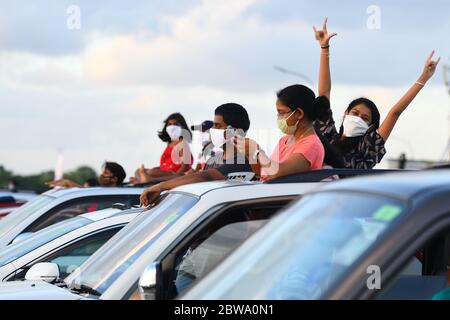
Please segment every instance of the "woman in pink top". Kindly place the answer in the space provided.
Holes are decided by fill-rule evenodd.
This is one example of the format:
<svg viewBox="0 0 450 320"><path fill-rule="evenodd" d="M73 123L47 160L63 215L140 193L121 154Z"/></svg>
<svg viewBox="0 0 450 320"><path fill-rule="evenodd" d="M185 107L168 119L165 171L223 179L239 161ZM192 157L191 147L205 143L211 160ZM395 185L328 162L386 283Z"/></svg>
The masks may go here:
<svg viewBox="0 0 450 320"><path fill-rule="evenodd" d="M313 122L317 119L316 110L319 110L318 105L327 102L326 97L320 97L316 98L314 92L306 86L300 85L293 85L283 89L277 93L277 98L276 107L278 115L277 123L279 128L285 135L280 140L277 146L269 158L254 140L248 139L236 138L235 143L239 151L245 154L252 165L253 171L258 175L260 175L262 180L267 180L277 178L288 175L313 170L317 170L322 168L325 154L324 148L314 129Z"/></svg>

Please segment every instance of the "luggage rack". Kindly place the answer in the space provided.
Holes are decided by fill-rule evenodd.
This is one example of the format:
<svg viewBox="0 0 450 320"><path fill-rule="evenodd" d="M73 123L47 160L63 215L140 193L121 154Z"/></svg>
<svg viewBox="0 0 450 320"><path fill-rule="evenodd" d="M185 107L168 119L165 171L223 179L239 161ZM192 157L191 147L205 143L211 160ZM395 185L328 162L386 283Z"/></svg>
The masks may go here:
<svg viewBox="0 0 450 320"><path fill-rule="evenodd" d="M358 176L373 175L390 173L399 172L407 172L412 170L394 169L355 169L339 168L337 169L326 169L310 171L286 176L267 181L266 184L288 183L309 182L320 182L324 180L329 179L333 177L337 177L340 179L348 178Z"/></svg>

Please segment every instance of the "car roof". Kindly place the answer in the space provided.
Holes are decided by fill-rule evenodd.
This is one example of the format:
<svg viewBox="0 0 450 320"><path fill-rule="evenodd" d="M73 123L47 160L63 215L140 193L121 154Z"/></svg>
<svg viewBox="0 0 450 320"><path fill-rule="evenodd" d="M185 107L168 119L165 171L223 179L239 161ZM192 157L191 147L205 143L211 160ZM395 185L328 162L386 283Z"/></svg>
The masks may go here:
<svg viewBox="0 0 450 320"><path fill-rule="evenodd" d="M302 194L314 189L324 183L318 182L305 182L291 183L269 184L258 182L254 182L230 180L224 180L222 181L205 182L186 185L175 188L170 191L172 193L186 193L192 196L202 197L210 193L218 192L226 198L228 198L233 194L237 197L231 196L236 200L242 198L252 198L249 193L251 193L254 197L269 196L273 194L274 196L298 194Z"/></svg>
<svg viewBox="0 0 450 320"><path fill-rule="evenodd" d="M122 212L122 210L114 208L106 208L108 209L98 210L99 211L90 212L80 215L80 217L86 218L93 221L98 221L115 215L118 213Z"/></svg>
<svg viewBox="0 0 450 320"><path fill-rule="evenodd" d="M206 193L216 189L220 189L229 187L244 186L249 185L253 185L256 183L248 182L235 181L223 180L219 180L221 181L216 181L197 183L185 185L172 189L173 192L178 192L187 193L196 196L200 197Z"/></svg>
<svg viewBox="0 0 450 320"><path fill-rule="evenodd" d="M450 169L434 169L432 170L423 170L391 173L375 176L365 176L345 179L324 185L321 190L332 191L343 191L364 192L384 194L403 199L408 199L418 194L425 193L429 190L438 188L443 190L450 189Z"/></svg>
<svg viewBox="0 0 450 320"><path fill-rule="evenodd" d="M134 195L141 194L145 188L132 188L112 187L108 188L104 187L93 187L91 188L55 188L48 191L42 194L44 195L56 198L65 196L69 195L70 196L86 196L115 195L129 195L127 194Z"/></svg>

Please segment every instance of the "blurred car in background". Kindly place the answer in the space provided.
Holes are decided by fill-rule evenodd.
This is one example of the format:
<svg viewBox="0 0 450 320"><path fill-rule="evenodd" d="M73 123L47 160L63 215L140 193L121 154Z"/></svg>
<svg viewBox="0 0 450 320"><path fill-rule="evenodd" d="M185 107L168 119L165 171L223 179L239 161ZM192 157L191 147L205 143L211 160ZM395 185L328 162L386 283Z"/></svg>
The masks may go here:
<svg viewBox="0 0 450 320"><path fill-rule="evenodd" d="M318 191L310 193L280 214L252 237L187 292L182 298L190 300L209 299L213 300L328 299L348 300L355 299L430 299L450 285L450 170L427 170L429 171L401 173L372 177L355 178L326 185ZM152 281L143 282L142 292L159 290L151 286ZM158 274L150 267L150 274Z"/></svg>
<svg viewBox="0 0 450 320"><path fill-rule="evenodd" d="M119 203L126 207L130 207L134 205L139 205L139 198L144 188L119 187L114 188L57 188L46 192L38 196L0 220L0 254L4 247L10 244L19 236L25 233L33 233L58 222L86 213L112 207L114 204Z"/></svg>
<svg viewBox="0 0 450 320"><path fill-rule="evenodd" d="M43 280L49 282L63 279L79 266L108 240L146 208L140 208L124 210L110 208L91 213L81 215L55 224L41 230L21 241L16 242L6 247L0 255L0 281L33 280ZM35 265L40 263L54 264L57 266L48 266L39 272L29 271L34 276L30 278L28 271ZM59 270L57 275L45 273L49 270Z"/></svg>
<svg viewBox="0 0 450 320"><path fill-rule="evenodd" d="M17 208L21 206L32 199L38 195L32 192L18 192L4 191L0 191L0 219L4 217L10 213Z"/></svg>

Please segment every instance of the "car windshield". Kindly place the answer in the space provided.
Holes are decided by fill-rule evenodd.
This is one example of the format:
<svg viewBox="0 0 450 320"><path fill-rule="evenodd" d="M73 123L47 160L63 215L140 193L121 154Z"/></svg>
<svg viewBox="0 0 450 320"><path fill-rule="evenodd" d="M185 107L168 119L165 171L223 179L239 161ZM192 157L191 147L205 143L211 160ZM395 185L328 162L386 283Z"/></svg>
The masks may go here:
<svg viewBox="0 0 450 320"><path fill-rule="evenodd" d="M47 205L55 199L55 198L45 195L40 195L12 212L4 218L0 220L0 238L9 231L15 226L27 218L33 213L37 210Z"/></svg>
<svg viewBox="0 0 450 320"><path fill-rule="evenodd" d="M131 265L167 230L199 200L195 197L183 194L169 193L158 205L148 211L142 212L103 246L92 256L77 270L70 275L65 281L71 289L82 288L89 288L100 294L104 293L109 286Z"/></svg>
<svg viewBox="0 0 450 320"><path fill-rule="evenodd" d="M319 299L358 260L405 210L403 202L389 198L364 194L323 192L305 197L276 218L246 243L228 259L188 293L184 298L193 300L200 299Z"/></svg>
<svg viewBox="0 0 450 320"><path fill-rule="evenodd" d="M22 241L8 245L5 249L3 249L0 255L0 266L3 266L30 252L43 245L68 233L92 222L92 220L82 217L76 217L50 226L39 231Z"/></svg>

